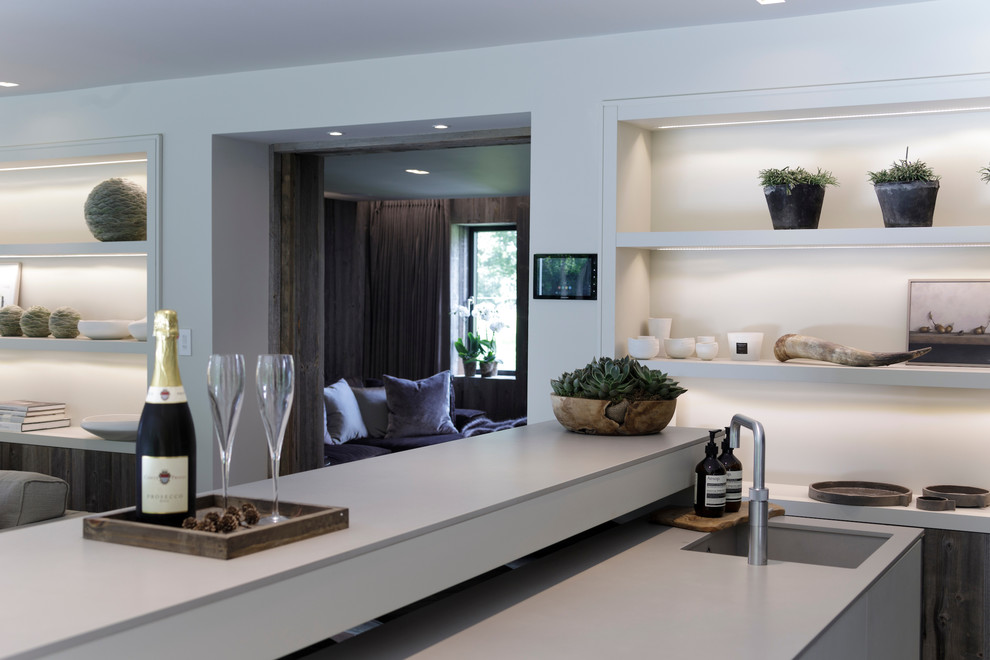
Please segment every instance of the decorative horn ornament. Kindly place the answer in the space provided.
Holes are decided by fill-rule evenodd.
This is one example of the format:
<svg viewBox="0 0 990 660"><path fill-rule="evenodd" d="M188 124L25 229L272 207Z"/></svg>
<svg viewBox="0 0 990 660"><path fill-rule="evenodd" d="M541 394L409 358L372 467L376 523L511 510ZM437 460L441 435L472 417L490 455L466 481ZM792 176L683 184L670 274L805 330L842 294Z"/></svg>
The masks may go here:
<svg viewBox="0 0 990 660"><path fill-rule="evenodd" d="M794 334L786 334L777 339L774 346L774 355L782 363L790 359L802 358L825 361L848 366L862 367L883 366L904 362L915 359L930 352L931 346L911 351L889 353L865 351L831 342L818 338Z"/></svg>

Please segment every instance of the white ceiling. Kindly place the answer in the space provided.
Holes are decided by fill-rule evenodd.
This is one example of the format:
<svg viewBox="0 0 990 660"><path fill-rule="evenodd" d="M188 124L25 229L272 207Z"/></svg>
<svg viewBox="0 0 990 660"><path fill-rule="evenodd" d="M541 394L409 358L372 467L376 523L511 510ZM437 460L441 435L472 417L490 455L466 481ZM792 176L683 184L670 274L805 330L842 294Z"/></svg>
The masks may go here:
<svg viewBox="0 0 990 660"><path fill-rule="evenodd" d="M18 88L0 88L0 97L119 84L433 52L707 24L761 20L920 2L933 0L790 0L784 4L761 5L751 0L326 0L1 0L0 5L0 80L20 83Z"/></svg>
<svg viewBox="0 0 990 660"><path fill-rule="evenodd" d="M0 81L19 82L19 87L0 88L0 105L5 97L150 81L551 40L709 24L775 19L935 0L789 0L784 4L761 5L751 0L336 0L0 0ZM528 194L529 145L505 148L480 148L352 156L327 161L327 191L342 198L451 197ZM324 126L315 132L241 135L236 137L269 142L296 142L326 138ZM380 135L426 134L429 127L367 126ZM453 130L471 130L471 118L450 118ZM405 174L406 166L432 171L428 177ZM519 117L506 116L505 126L520 126ZM349 127L348 135L353 138L361 127ZM499 126L486 117L485 127Z"/></svg>

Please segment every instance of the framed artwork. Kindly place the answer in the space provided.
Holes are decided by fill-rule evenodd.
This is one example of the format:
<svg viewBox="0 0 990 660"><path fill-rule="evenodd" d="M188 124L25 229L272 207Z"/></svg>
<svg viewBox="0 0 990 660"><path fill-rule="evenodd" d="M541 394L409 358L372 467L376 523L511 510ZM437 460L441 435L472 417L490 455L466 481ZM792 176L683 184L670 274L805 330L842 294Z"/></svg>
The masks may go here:
<svg viewBox="0 0 990 660"><path fill-rule="evenodd" d="M908 351L929 346L933 350L908 364L932 364L970 366L990 366L990 280L909 280Z"/></svg>
<svg viewBox="0 0 990 660"><path fill-rule="evenodd" d="M18 304L21 263L0 263L0 308L9 305L16 305Z"/></svg>
<svg viewBox="0 0 990 660"><path fill-rule="evenodd" d="M597 254L535 254L533 273L533 299L586 300L597 300Z"/></svg>

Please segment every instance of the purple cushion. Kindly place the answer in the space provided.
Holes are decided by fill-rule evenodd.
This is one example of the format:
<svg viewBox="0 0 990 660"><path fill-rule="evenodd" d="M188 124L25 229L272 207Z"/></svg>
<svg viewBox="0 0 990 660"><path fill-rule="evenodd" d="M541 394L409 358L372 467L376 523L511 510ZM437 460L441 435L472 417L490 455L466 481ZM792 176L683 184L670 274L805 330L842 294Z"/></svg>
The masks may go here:
<svg viewBox="0 0 990 660"><path fill-rule="evenodd" d="M389 414L386 438L403 438L417 436L456 434L457 430L451 418L450 388L450 371L444 371L428 378L414 381L384 375L386 398Z"/></svg>
<svg viewBox="0 0 990 660"><path fill-rule="evenodd" d="M351 388L357 401L363 422L366 427L368 436L375 438L381 438L385 436L388 426L388 409L386 399L386 392L384 387L367 387L363 388Z"/></svg>

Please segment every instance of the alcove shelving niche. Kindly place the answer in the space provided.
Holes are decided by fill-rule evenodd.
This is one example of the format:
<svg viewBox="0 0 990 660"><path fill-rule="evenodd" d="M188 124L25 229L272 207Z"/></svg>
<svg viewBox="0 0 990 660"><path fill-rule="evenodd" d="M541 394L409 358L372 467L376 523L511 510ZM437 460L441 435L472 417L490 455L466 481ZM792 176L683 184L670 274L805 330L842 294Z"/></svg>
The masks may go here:
<svg viewBox="0 0 990 660"><path fill-rule="evenodd" d="M136 320L149 316L160 303L158 240L159 232L161 136L142 136L0 148L0 264L20 264L20 281L16 304L25 309L38 304L53 310L64 305L78 310L84 320ZM28 432L0 431L0 439L6 455L35 455L43 447L117 454L134 454L134 443L105 441L79 427L81 419L95 414L140 413L154 349L153 342L131 338L114 340L0 337L0 358L5 376L0 382L0 400L21 399L65 402L72 427ZM94 186L114 176L132 181L147 190L147 239L142 241L99 242L89 231L82 208ZM54 457L39 461L58 462Z"/></svg>
<svg viewBox="0 0 990 660"><path fill-rule="evenodd" d="M719 357L707 363L696 358L651 360L646 363L678 377L923 387L990 388L990 369L977 366L903 364L880 368L856 368L803 360L780 363L772 357L775 338L788 333L806 334L871 351L901 351L907 348L909 280L990 280L990 186L980 180L979 169L990 164L990 99L974 98L969 88L986 80L953 83L871 84L643 99L604 104L603 229L603 354L626 355L626 337L647 334L648 317L672 317L672 336L715 335L720 344ZM932 228L885 228L868 174L905 157L907 147L909 160L924 159L942 179ZM773 230L758 176L759 170L786 166L830 170L841 184L827 190L819 230ZM755 362L732 361L725 334L731 331L763 331L762 360Z"/></svg>

